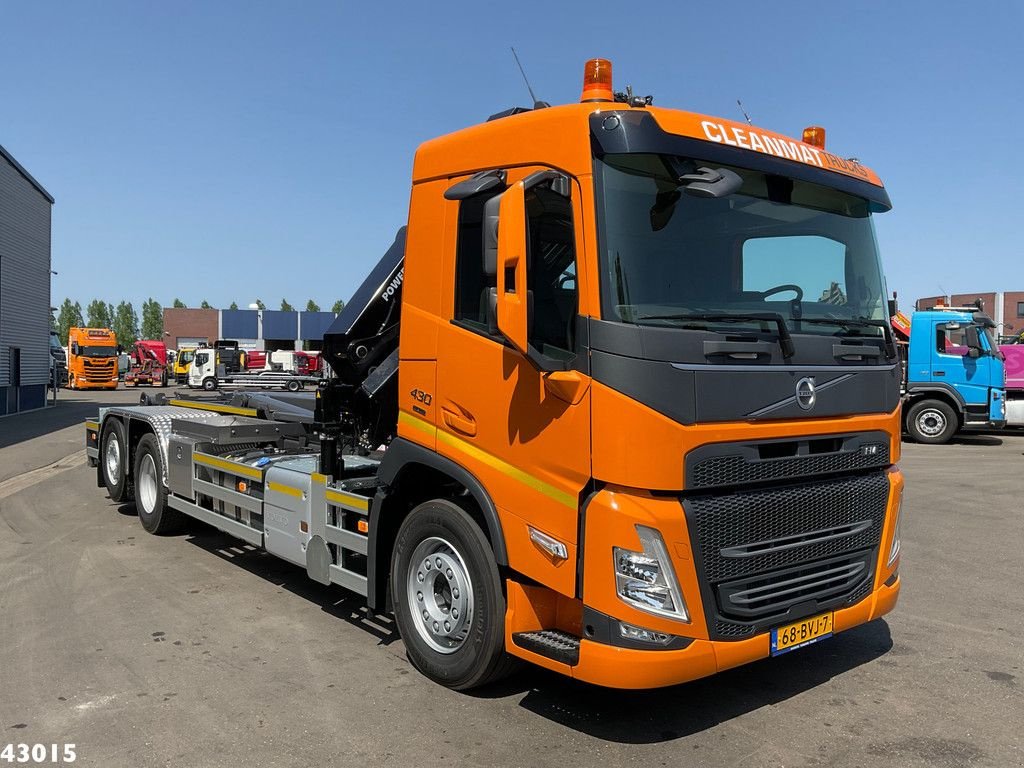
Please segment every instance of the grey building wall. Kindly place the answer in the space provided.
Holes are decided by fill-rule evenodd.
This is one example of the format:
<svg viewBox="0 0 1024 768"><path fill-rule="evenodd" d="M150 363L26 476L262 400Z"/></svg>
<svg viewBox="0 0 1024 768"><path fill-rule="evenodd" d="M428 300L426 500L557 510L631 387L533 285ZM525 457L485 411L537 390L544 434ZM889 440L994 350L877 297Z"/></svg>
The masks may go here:
<svg viewBox="0 0 1024 768"><path fill-rule="evenodd" d="M51 254L51 209L53 198L0 146L0 414L8 413L16 406L21 410L44 406L49 372L50 284ZM21 367L20 390L16 399L11 392L11 348L20 348Z"/></svg>

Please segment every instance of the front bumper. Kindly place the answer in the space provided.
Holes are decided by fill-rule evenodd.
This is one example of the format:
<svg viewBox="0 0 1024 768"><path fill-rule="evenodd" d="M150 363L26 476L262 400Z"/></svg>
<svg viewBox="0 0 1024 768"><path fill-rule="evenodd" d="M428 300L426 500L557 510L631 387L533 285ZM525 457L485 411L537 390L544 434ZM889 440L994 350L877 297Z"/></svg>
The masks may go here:
<svg viewBox="0 0 1024 768"><path fill-rule="evenodd" d="M749 639L737 641L715 641L696 639L685 648L678 650L644 650L623 648L582 639L578 664L566 668L573 678L606 687L626 689L642 689L669 686L701 678L769 656L770 632L765 632ZM891 585L882 585L857 604L834 612L834 633L838 633L875 619L891 611L897 602L901 584L898 576L890 580Z"/></svg>
<svg viewBox="0 0 1024 768"><path fill-rule="evenodd" d="M834 633L880 617L894 607L899 593L898 556L887 562L893 547L897 511L904 481L899 470L891 466L881 473L887 490L882 497L883 516L874 520L882 526L870 548L874 558L866 584L816 602L808 597L788 611L776 611L747 622L745 636L722 630L718 593L706 588L711 584L703 575L700 537L691 539L688 520L679 499L619 488L605 488L591 499L585 511L581 606L582 617L573 625L540 620L539 627L557 626L579 637L579 652L575 663L559 665L510 647L513 639L509 637L510 652L584 681L615 688L642 688L667 686L692 680L770 656L770 629L829 610L834 616ZM615 546L639 550L636 525L656 528L664 539L689 612L689 622L656 615L631 606L617 596L612 555ZM621 622L685 641L685 647L662 647L620 643L606 632L597 632L587 622L588 611L600 613L617 623ZM524 615L521 604L513 600L510 604L513 614ZM833 555L820 551L812 555L824 561ZM821 490L828 484L816 481L809 484ZM533 626L516 626L521 631L537 628Z"/></svg>

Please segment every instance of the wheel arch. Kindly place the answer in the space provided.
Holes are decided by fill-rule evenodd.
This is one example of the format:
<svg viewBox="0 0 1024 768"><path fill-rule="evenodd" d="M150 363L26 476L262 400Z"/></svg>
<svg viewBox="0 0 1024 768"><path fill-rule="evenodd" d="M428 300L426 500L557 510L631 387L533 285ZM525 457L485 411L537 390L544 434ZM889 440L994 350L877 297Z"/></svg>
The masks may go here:
<svg viewBox="0 0 1024 768"><path fill-rule="evenodd" d="M403 438L396 438L390 444L381 463L378 474L382 484L372 502L369 514L369 531L367 561L367 604L374 610L382 609L386 600L391 553L401 523L416 505L431 498L451 498L457 502L460 498L473 503L462 505L481 528L491 547L496 563L500 566L508 566L507 551L503 532L495 504L482 484L473 474L453 461Z"/></svg>
<svg viewBox="0 0 1024 768"><path fill-rule="evenodd" d="M134 465L137 447L139 442L144 435L149 434L156 434L152 424L142 419L129 417L122 420L126 429L127 448L128 454L126 465L126 473L131 477L134 473Z"/></svg>

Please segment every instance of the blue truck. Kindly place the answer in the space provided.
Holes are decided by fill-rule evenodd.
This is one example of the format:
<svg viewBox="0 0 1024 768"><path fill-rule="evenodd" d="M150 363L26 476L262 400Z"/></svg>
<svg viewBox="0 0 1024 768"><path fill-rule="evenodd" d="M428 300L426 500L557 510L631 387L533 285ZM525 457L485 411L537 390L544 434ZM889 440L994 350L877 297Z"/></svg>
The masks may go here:
<svg viewBox="0 0 1024 768"><path fill-rule="evenodd" d="M918 443L945 444L960 430L1001 428L1006 425L1006 399L1004 357L997 343L995 322L973 307L937 308L913 313L904 345L903 413L905 432ZM900 331L899 325L894 321L894 330Z"/></svg>

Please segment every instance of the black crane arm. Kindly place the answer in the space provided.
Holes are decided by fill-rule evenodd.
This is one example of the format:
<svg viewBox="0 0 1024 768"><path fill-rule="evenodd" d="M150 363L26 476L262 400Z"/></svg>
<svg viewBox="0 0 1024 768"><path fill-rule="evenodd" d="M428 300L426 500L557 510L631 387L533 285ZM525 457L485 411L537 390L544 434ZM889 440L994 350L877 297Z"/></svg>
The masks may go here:
<svg viewBox="0 0 1024 768"><path fill-rule="evenodd" d="M334 375L322 382L317 393L315 420L323 437L340 439L342 446L355 450L369 450L386 443L393 437L397 420L397 393L398 349L406 233L406 227L398 229L394 242L363 282L324 335L324 359ZM329 446L323 463L332 464Z"/></svg>

